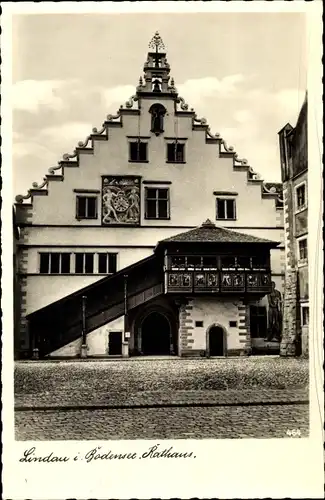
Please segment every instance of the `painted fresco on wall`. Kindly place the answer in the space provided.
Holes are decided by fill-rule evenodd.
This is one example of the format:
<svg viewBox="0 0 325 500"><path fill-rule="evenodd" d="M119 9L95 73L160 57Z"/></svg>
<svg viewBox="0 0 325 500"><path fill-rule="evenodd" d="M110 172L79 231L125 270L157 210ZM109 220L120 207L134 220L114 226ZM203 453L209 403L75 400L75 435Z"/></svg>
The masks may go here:
<svg viewBox="0 0 325 500"><path fill-rule="evenodd" d="M305 210L295 215L295 222L296 236L299 236L307 233L308 229L308 221L307 210Z"/></svg>
<svg viewBox="0 0 325 500"><path fill-rule="evenodd" d="M102 225L140 225L140 177L128 176L104 176L102 179Z"/></svg>

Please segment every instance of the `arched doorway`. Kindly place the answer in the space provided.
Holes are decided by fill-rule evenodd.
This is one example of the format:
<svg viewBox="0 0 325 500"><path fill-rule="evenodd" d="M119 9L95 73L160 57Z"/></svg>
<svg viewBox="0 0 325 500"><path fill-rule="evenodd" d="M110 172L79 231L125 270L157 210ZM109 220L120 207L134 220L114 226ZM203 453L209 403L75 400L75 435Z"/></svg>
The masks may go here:
<svg viewBox="0 0 325 500"><path fill-rule="evenodd" d="M226 351L226 339L225 332L224 328L218 325L212 325L208 330L207 335L207 339L209 356L224 356Z"/></svg>
<svg viewBox="0 0 325 500"><path fill-rule="evenodd" d="M166 355L170 354L171 346L171 333L170 324L167 318L162 313L156 312L152 312L146 316L141 325L141 350L143 355Z"/></svg>

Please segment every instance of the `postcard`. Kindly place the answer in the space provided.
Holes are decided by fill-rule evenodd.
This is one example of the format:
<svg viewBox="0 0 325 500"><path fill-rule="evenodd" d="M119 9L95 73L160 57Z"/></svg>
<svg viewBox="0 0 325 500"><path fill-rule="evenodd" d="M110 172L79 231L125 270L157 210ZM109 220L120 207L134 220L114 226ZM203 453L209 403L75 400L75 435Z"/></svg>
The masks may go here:
<svg viewBox="0 0 325 500"><path fill-rule="evenodd" d="M49 2L3 3L2 195L3 427L3 498L16 500L114 498L321 498L323 490L323 435L322 272L321 7L319 2Z"/></svg>

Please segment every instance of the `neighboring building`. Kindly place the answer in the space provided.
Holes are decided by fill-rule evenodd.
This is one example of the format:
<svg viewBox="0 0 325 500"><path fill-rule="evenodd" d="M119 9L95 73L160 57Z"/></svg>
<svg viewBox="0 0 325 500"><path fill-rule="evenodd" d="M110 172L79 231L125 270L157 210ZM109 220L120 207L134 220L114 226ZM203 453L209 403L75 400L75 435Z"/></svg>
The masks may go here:
<svg viewBox="0 0 325 500"><path fill-rule="evenodd" d="M284 300L283 337L281 347L281 355L308 355L309 323L308 261L308 159L307 136L307 94L300 112L295 129L288 123L279 133L281 165L284 199L285 251L286 272Z"/></svg>
<svg viewBox="0 0 325 500"><path fill-rule="evenodd" d="M280 185L272 183L265 184L244 160L217 134L212 135L205 119L199 119L177 93L160 37L156 33L135 94L114 116L109 115L101 130L94 129L84 143L80 143L73 154L65 154L57 166L51 169L40 187L35 183L27 195L16 197L17 220L20 227L19 291L22 301L19 323L19 348L21 357L167 354L200 356L249 354L271 344L278 349L279 342L265 342L268 308L267 294L272 290L271 280L282 293L284 279L283 238L283 214Z"/></svg>
<svg viewBox="0 0 325 500"><path fill-rule="evenodd" d="M14 357L18 359L20 352L19 338L20 336L19 332L20 322L20 307L21 295L19 292L19 282L18 267L19 265L18 244L20 236L19 228L17 224L15 207L13 207L13 214L12 212L13 220L13 289L14 295L13 300L13 304L14 312L13 310L14 324Z"/></svg>

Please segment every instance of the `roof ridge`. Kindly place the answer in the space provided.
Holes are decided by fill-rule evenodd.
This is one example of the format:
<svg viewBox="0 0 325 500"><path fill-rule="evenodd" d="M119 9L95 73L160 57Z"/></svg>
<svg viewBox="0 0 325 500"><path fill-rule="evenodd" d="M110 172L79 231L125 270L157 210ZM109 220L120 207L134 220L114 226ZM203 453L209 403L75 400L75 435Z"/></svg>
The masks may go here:
<svg viewBox="0 0 325 500"><path fill-rule="evenodd" d="M208 219L204 223L194 228L177 234L159 241L157 245L167 242L196 242L205 243L203 242L212 243L225 242L232 243L263 243L278 244L277 242L268 239L262 238L246 233L240 232L235 229L225 228L226 227L216 225Z"/></svg>

